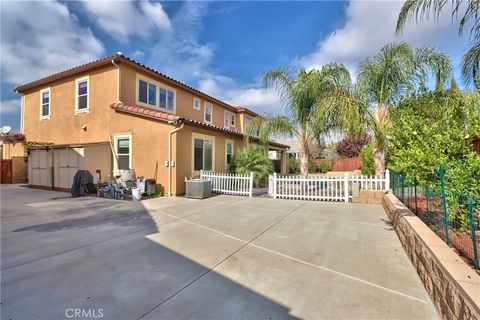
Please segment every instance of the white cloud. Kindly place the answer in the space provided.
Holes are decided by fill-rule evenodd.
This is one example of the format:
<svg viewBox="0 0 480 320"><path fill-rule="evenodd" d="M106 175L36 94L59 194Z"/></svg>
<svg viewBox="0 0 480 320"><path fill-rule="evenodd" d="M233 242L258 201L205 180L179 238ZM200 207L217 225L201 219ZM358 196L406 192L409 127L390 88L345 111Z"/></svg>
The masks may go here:
<svg viewBox="0 0 480 320"><path fill-rule="evenodd" d="M447 5L438 23L432 20L414 25L407 25L402 35L398 37L395 36L395 29L398 16L404 1L351 1L346 8L346 21L344 25L319 41L317 48L313 53L301 59L301 64L307 68L317 68L322 65L331 62L342 62L353 72L359 61L368 56L374 55L385 44L392 42L407 41L415 47L429 45L444 51L459 54L467 42L467 37L459 38L457 25L452 25L449 7Z"/></svg>
<svg viewBox="0 0 480 320"><path fill-rule="evenodd" d="M233 79L226 77L215 76L213 77L199 80L199 90L216 97L232 105L246 107L258 113L276 113L282 110L282 105L278 95L274 89L270 88L264 88L258 87L258 84L253 84L245 86L238 85Z"/></svg>
<svg viewBox="0 0 480 320"><path fill-rule="evenodd" d="M177 79L191 83L195 83L198 89L223 101L235 106L243 106L258 112L271 112L278 109L279 102L277 96L273 90L260 88L258 83L246 85L240 85L237 81L218 72L210 66L215 53L215 47L209 43L202 43L199 36L203 30L203 20L209 9L209 4L204 2L186 2L180 8L177 13L172 19L172 29L162 34L158 43L152 51L153 53L148 63L163 72Z"/></svg>
<svg viewBox="0 0 480 320"><path fill-rule="evenodd" d="M0 113L3 115L4 114L19 114L21 110L21 99L12 99L10 100L5 100L1 101Z"/></svg>
<svg viewBox="0 0 480 320"><path fill-rule="evenodd" d="M202 44L198 38L203 29L203 17L209 12L207 11L209 4L204 2L186 2L180 7L175 15L172 19L172 28L167 32L162 33L157 43L152 51L148 64L154 66L163 72L176 78L185 81L194 81L198 79L212 74L208 67L214 54L214 49L212 45L208 43Z"/></svg>
<svg viewBox="0 0 480 320"><path fill-rule="evenodd" d="M171 29L171 22L167 14L160 3L154 3L147 1L136 2L126 1L83 1L82 3L85 9L92 17L95 22L105 31L110 34L119 41L123 42L127 42L131 36L137 35L144 38L151 36L154 31L162 31Z"/></svg>
<svg viewBox="0 0 480 320"><path fill-rule="evenodd" d="M39 2L7 1L2 3L1 18L1 53L2 59L1 64L2 82L21 84L95 59L104 54L104 45L92 34L91 30L80 25L76 16L70 13L66 6L57 2Z"/></svg>

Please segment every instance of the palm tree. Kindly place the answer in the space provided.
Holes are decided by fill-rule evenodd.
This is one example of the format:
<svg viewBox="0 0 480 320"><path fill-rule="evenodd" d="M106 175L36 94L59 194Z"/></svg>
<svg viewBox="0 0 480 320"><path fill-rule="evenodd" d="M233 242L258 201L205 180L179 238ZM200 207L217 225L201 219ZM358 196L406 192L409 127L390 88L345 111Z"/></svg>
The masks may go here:
<svg viewBox="0 0 480 320"><path fill-rule="evenodd" d="M272 163L266 154L252 147L246 147L239 151L234 157L233 164L230 169L232 173L243 174L248 174L253 171L254 175L254 183L257 188L267 181L268 175L274 171L273 165Z"/></svg>
<svg viewBox="0 0 480 320"><path fill-rule="evenodd" d="M460 11L464 11L459 23L459 33L462 34L464 27L470 22L472 23L470 31L470 38L472 41L472 46L462 58L462 76L466 85L474 84L480 91L480 0L469 0L465 1L459 0L451 0L452 4L452 19L457 20ZM397 22L396 30L397 34L401 33L405 26L407 20L413 22L417 23L429 18L429 16L432 12L434 20L438 20L440 12L443 10L448 0L407 0L402 7Z"/></svg>
<svg viewBox="0 0 480 320"><path fill-rule="evenodd" d="M377 174L383 173L385 169L385 157L387 146L387 135L390 125L389 109L397 105L402 96L417 85L425 82L429 75L435 76L437 90L443 89L446 82L450 80L453 68L451 60L444 54L432 48L422 48L414 51L408 43L392 43L384 46L375 56L367 58L361 62L359 66L356 93L357 97L356 102L366 106L355 109L364 112L364 116L367 132L373 135L375 146L374 156L375 160L375 169Z"/></svg>
<svg viewBox="0 0 480 320"><path fill-rule="evenodd" d="M246 130L246 141L257 131L261 142L265 144L274 136L287 135L298 140L300 145L300 170L302 175L308 175L308 166L312 144L320 133L324 132L333 127L334 118L329 110L336 98L341 96L350 88L351 81L349 72L343 65L332 63L324 66L319 70L309 70L301 69L295 73L289 67L281 67L268 72L263 77L263 87L275 87L285 108L285 113L278 115L265 115L256 118Z"/></svg>

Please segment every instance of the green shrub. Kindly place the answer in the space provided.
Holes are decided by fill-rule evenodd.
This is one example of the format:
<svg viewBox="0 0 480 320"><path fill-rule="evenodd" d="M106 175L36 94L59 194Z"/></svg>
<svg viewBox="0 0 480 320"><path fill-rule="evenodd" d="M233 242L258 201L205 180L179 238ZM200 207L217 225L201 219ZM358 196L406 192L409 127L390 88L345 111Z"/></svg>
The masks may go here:
<svg viewBox="0 0 480 320"><path fill-rule="evenodd" d="M319 172L324 173L326 173L331 170L331 167L327 162L323 161L322 161L318 164L318 168Z"/></svg>
<svg viewBox="0 0 480 320"><path fill-rule="evenodd" d="M363 147L363 148L360 154L361 159L362 163L360 168L363 175L374 175L375 173L374 156L374 147L373 143L370 143Z"/></svg>
<svg viewBox="0 0 480 320"><path fill-rule="evenodd" d="M308 172L310 173L314 173L318 172L318 167L316 162L311 160L310 160L308 164Z"/></svg>
<svg viewBox="0 0 480 320"><path fill-rule="evenodd" d="M300 166L299 161L294 158L290 158L289 160L288 158L288 173L293 174L298 173L300 170Z"/></svg>
<svg viewBox="0 0 480 320"><path fill-rule="evenodd" d="M268 181L268 175L274 172L274 170L272 162L265 153L261 151L251 147L241 149L234 157L233 162L234 173L241 174L248 174L253 171L254 175L254 183L255 187L260 187L266 185Z"/></svg>

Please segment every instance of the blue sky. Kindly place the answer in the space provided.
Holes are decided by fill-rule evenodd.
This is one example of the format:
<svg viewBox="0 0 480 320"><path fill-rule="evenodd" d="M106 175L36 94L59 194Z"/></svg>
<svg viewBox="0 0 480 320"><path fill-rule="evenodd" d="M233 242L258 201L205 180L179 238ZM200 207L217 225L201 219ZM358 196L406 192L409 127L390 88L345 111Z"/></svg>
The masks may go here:
<svg viewBox="0 0 480 320"><path fill-rule="evenodd" d="M448 10L441 16L440 21L408 26L401 37L394 37L395 21L403 1L365 1L343 2L339 1L299 2L158 2L144 0L135 2L125 1L117 2L101 1L65 2L48 1L42 2L1 1L1 125L8 125L18 130L20 125L20 98L11 90L17 85L120 51L137 60L234 105L242 105L259 112L281 112L281 107L275 91L261 87L261 76L270 69L285 65L312 68L334 61L343 63L351 70L353 78L359 61L373 54L388 42L405 40L416 46L432 45L449 54L455 61L457 75L459 58L468 47L468 35L458 36L456 24L452 25Z"/></svg>

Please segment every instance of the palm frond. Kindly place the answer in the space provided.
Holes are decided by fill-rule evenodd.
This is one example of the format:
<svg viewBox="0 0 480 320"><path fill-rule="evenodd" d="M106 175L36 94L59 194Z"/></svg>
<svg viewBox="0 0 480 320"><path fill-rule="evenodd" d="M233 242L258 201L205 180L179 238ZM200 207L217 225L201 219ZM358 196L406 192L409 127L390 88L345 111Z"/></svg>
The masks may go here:
<svg viewBox="0 0 480 320"><path fill-rule="evenodd" d="M471 48L462 58L462 77L466 85L471 85L472 83L480 90L480 42L479 42Z"/></svg>
<svg viewBox="0 0 480 320"><path fill-rule="evenodd" d="M401 34L405 27L407 21L417 24L429 19L432 14L434 21L438 21L440 13L444 8L448 0L407 0L402 7L397 20L396 31L397 34ZM462 34L464 28L469 22L473 22L470 31L470 36L473 41L477 41L480 40L480 0L451 0L452 6L452 20L458 20L458 16L462 16L459 22L459 34ZM464 5L465 1L468 4Z"/></svg>

